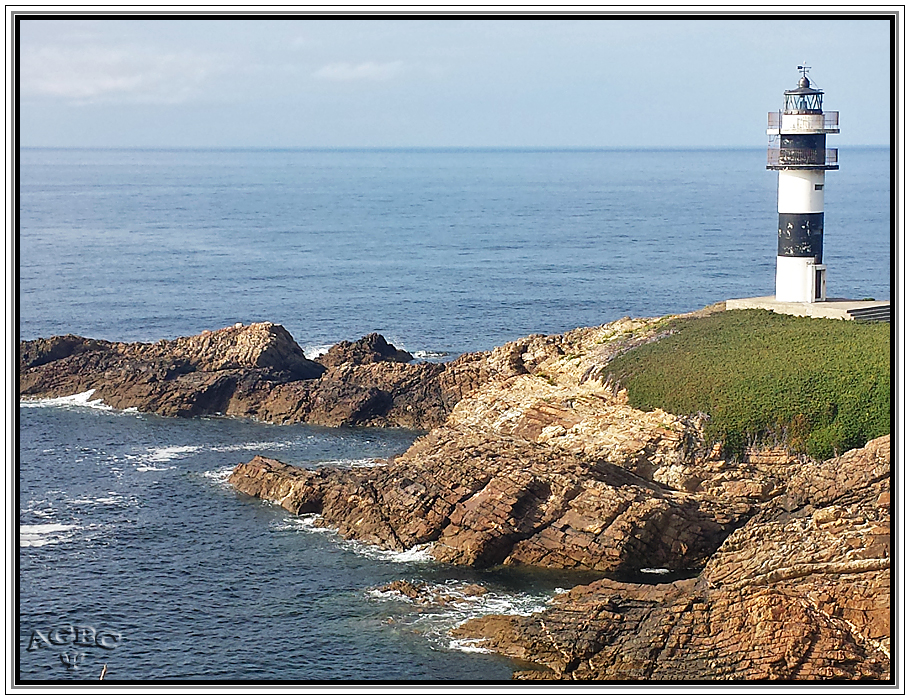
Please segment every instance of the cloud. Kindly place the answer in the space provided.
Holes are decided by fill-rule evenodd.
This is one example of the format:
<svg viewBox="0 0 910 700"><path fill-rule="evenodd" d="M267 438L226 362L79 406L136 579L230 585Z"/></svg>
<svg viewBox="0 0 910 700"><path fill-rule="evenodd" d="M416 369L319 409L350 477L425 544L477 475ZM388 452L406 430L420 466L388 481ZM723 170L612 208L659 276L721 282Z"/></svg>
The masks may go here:
<svg viewBox="0 0 910 700"><path fill-rule="evenodd" d="M367 62L358 64L346 63L335 63L326 65L314 72L313 76L320 79L338 81L384 81L390 79L400 72L404 64L401 60L383 63Z"/></svg>
<svg viewBox="0 0 910 700"><path fill-rule="evenodd" d="M48 46L22 51L20 76L22 97L35 96L55 97L78 103L105 102L164 103L177 103L185 101L197 93L208 78L218 71L218 63L212 58L188 51L158 51L77 45L73 46Z"/></svg>

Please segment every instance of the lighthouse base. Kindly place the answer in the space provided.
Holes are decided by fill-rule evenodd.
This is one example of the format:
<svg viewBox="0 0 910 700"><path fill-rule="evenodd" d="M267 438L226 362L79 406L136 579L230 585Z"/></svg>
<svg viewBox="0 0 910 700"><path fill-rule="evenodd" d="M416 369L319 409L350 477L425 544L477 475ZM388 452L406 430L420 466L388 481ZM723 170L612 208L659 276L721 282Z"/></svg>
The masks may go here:
<svg viewBox="0 0 910 700"><path fill-rule="evenodd" d="M826 300L826 266L816 263L814 257L797 257L777 256L775 300L782 302L793 302L812 303Z"/></svg>
<svg viewBox="0 0 910 700"><path fill-rule="evenodd" d="M891 321L890 301L831 299L821 302L782 302L771 296L726 300L726 310L747 309L764 309L783 314L821 318L831 318L849 320Z"/></svg>

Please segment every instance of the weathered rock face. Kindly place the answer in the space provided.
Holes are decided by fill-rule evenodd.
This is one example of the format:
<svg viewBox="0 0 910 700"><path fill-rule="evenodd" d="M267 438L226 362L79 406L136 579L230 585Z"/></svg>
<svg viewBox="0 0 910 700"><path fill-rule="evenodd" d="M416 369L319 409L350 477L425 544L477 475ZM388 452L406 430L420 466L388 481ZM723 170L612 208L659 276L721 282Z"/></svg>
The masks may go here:
<svg viewBox="0 0 910 700"><path fill-rule="evenodd" d="M119 343L68 336L20 342L19 384L21 397L59 397L94 390L93 396L118 409L133 408L162 415L186 417L218 413L250 417L277 423L306 422L330 426L371 425L427 429L442 423L464 391L479 382L470 369L428 364L409 365L410 356L375 334L355 343L340 343L324 355L331 367L309 360L284 328L270 323L256 323L155 343Z"/></svg>
<svg viewBox="0 0 910 700"><path fill-rule="evenodd" d="M542 670L517 674L526 679L647 680L878 680L890 678L890 436L886 436L822 465L805 464L791 477L784 492L761 507L759 512L725 541L697 578L668 584L646 585L602 580L556 597L550 610L525 617L492 616L470 621L454 632L459 636L485 639L484 647L542 665Z"/></svg>
<svg viewBox="0 0 910 700"><path fill-rule="evenodd" d="M318 513L345 536L396 549L432 543L430 551L438 560L479 567L502 563L621 572L647 568L687 569L700 567L729 533L778 488L785 472L800 463L794 458L774 469L754 469L758 483L733 489L713 472L723 472L727 464L710 462L699 417L680 417L661 411L643 412L628 406L625 395L601 383L603 365L620 352L656 336L661 326L653 320L621 320L600 328L580 329L561 336L525 338L484 354L468 355L446 366L425 366L427 372L439 372L436 383L418 381L415 391L434 387L438 401L414 402L417 406L438 405L437 419L450 412L445 424L415 443L404 455L373 469L307 475L305 500L298 502L294 495L299 474L272 462L265 470L260 460L238 467L231 482L246 494L263 495L262 478L270 487L283 482L286 493L268 495L296 514L319 502ZM324 385L338 377L339 385L363 384L355 375L372 367L343 363L319 380ZM407 407L401 402L388 410L402 423ZM288 398L288 403L311 409L313 402ZM364 394L363 402L389 400L378 394ZM461 399L453 408L444 398L459 395ZM299 389L291 385L280 390L289 394Z"/></svg>
<svg viewBox="0 0 910 700"><path fill-rule="evenodd" d="M671 491L611 464L512 437L437 430L417 442L405 455L370 468L307 472L260 457L237 468L229 481L244 493L274 500L295 514L318 513L345 536L399 551L432 542L430 551L438 560L482 568L500 563L612 571L636 570L643 567L686 569L700 566L746 513L749 506L725 507L700 497Z"/></svg>
<svg viewBox="0 0 910 700"><path fill-rule="evenodd" d="M410 353L396 348L387 342L384 337L376 333L372 333L355 342L343 341L335 345L327 352L317 357L317 362L326 367L334 367L346 363L359 365L380 362L397 362L408 363L414 359Z"/></svg>
<svg viewBox="0 0 910 700"><path fill-rule="evenodd" d="M630 408L623 392L602 379L604 366L618 354L662 335L660 319L622 319L606 326L518 340L488 353L472 353L447 364L412 364L377 336L334 347L313 368L281 327L239 328L154 344L117 344L68 336L20 344L20 392L31 396L63 395L94 389L108 404L174 415L220 412L269 421L434 428L401 456L365 468L305 470L261 456L237 467L229 480L240 492L276 501L294 514L317 513L343 536L401 551L421 544L438 560L476 567L516 564L621 573L630 580L639 569L701 570L697 578L649 585L602 580L558 596L549 610L529 617L489 617L467 623L456 634L487 640L485 647L541 665L539 671L518 673L520 678L613 680L884 679L890 676L890 438L886 436L821 466L781 450L754 451L734 462L704 440L703 418ZM400 585L396 590L422 601L421 587Z"/></svg>

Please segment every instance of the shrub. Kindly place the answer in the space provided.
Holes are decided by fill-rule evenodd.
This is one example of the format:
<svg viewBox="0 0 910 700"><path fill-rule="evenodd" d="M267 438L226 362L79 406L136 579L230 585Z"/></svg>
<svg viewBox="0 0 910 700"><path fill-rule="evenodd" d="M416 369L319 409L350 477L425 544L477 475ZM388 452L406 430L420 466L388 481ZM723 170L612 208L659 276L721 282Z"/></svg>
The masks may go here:
<svg viewBox="0 0 910 700"><path fill-rule="evenodd" d="M632 350L614 359L604 371L607 378L627 388L630 404L645 411L658 407L677 414L708 413L707 439L722 442L728 453L741 455L747 446L781 444L820 460L864 444L870 439L891 432L891 324L795 317L759 310L717 312L700 318L673 319L669 323L670 335Z"/></svg>

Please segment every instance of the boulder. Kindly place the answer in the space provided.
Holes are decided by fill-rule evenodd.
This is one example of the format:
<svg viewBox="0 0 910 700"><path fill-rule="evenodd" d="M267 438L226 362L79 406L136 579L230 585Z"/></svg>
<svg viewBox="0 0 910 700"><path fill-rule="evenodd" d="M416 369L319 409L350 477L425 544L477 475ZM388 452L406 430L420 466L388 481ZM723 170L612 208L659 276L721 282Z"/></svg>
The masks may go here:
<svg viewBox="0 0 910 700"><path fill-rule="evenodd" d="M343 341L333 346L325 353L315 359L325 367L335 367L347 363L357 365L361 365L380 362L389 362L408 363L414 359L410 353L399 349L388 343L382 335L376 333L372 333L355 342Z"/></svg>

